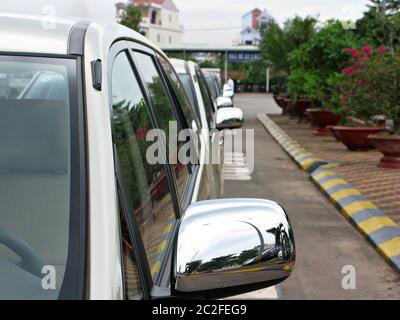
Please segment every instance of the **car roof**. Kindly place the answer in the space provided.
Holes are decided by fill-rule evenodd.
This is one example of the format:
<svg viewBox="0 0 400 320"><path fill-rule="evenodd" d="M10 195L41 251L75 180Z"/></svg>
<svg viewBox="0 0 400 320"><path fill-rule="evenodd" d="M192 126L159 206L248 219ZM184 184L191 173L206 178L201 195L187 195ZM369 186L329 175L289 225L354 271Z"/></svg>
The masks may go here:
<svg viewBox="0 0 400 320"><path fill-rule="evenodd" d="M187 73L186 66L185 68L186 61L181 59L171 58L170 61L173 66L175 70L178 74L185 74Z"/></svg>
<svg viewBox="0 0 400 320"><path fill-rule="evenodd" d="M24 15L16 14L0 13L0 51L23 52L51 53L58 54L66 54L68 46L70 32L74 25L78 22L77 20L57 17L56 19L45 18L45 16Z"/></svg>
<svg viewBox="0 0 400 320"><path fill-rule="evenodd" d="M110 45L117 39L128 39L137 40L154 48L161 54L164 54L154 44L140 34L126 27L116 23L105 23L87 20L77 17L68 17L58 16L54 18L46 18L45 16L9 13L0 13L0 52L32 53L37 54L59 54L64 55L69 53L69 46L71 42L71 33L79 25L84 24L93 31L97 33L98 38Z"/></svg>

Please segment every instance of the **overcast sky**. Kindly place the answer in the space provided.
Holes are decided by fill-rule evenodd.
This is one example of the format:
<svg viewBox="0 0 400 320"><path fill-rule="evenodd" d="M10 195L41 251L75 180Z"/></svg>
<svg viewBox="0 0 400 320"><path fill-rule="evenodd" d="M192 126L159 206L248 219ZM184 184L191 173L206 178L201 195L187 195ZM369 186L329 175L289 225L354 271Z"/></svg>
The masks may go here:
<svg viewBox="0 0 400 320"><path fill-rule="evenodd" d="M346 20L360 18L369 0L174 0L180 11L180 20L185 29L184 43L192 44L230 45L234 39L239 37L242 15L257 7L261 9L267 9L279 23L297 14L303 17L309 15L315 16L319 15L321 20L336 18ZM115 14L114 7L115 2L123 2L128 0L0 0L0 11L26 12L40 14L50 5L57 9L57 13L78 14L98 19L113 19ZM214 29L214 30L205 30L198 31L198 29ZM223 30L215 30L219 27Z"/></svg>
<svg viewBox="0 0 400 320"><path fill-rule="evenodd" d="M261 9L267 9L278 22L281 23L290 17L298 15L303 17L309 15L315 16L319 15L321 20L327 20L331 18L336 18L346 20L359 18L365 10L368 0L174 0L180 11L180 16L181 22L186 30L184 40L185 43L197 44L219 44L230 45L233 39L239 37L241 22L241 16L246 13L257 7ZM189 31L191 30L214 28L232 28L232 30L202 31Z"/></svg>

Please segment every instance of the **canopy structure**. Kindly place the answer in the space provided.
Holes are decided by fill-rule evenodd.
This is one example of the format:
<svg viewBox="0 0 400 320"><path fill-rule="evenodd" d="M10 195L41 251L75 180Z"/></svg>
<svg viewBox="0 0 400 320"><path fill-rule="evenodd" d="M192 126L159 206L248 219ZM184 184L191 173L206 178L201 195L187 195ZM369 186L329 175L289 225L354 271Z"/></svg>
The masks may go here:
<svg viewBox="0 0 400 320"><path fill-rule="evenodd" d="M171 47L163 48L162 50L167 53L183 53L184 55L187 53L219 53L224 54L225 60L225 79L227 79L228 69L228 62L243 62L257 60L260 56L261 51L258 47L249 45L233 46L219 46L197 45L187 45L189 46L177 47Z"/></svg>

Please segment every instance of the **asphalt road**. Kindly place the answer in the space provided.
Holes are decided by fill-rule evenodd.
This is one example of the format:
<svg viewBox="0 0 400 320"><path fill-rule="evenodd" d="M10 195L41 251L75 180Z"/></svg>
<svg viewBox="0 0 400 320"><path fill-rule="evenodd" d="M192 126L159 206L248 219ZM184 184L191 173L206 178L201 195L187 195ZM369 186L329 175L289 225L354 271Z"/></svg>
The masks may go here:
<svg viewBox="0 0 400 320"><path fill-rule="evenodd" d="M394 271L365 239L311 183L307 174L299 169L256 119L258 113L276 113L280 111L273 101L271 96L263 94L240 94L235 97L236 104L244 110L246 118L245 129L255 129L255 169L249 181L225 181L225 198L238 197L266 198L276 201L282 205L288 213L294 229L297 255L295 270L289 279L278 286L236 297L240 299L394 299L400 299L400 275ZM356 274L355 289L343 289L342 281L345 276L342 272L343 266L354 266Z"/></svg>

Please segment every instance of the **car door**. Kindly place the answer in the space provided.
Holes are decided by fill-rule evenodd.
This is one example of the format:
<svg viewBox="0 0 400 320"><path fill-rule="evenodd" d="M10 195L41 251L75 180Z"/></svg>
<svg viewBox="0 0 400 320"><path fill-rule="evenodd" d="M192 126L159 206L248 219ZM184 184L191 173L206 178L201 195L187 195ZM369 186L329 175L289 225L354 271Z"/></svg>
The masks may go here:
<svg viewBox="0 0 400 320"><path fill-rule="evenodd" d="M213 102L213 98L207 85L206 79L203 73L199 67L196 67L195 70L202 99L208 123L210 130L210 146L211 158L215 158L218 153L217 162L213 164L212 171L213 169L213 174L217 182L216 184L219 190L218 196L221 197L223 194L223 164L224 160L223 143L223 133L216 130L216 113L217 111Z"/></svg>
<svg viewBox="0 0 400 320"><path fill-rule="evenodd" d="M199 150L199 157L203 160L199 164L199 172L194 182L194 194L192 198L192 202L209 199L218 198L220 187L214 183L212 172L209 170L211 165L210 165L205 161L205 153L209 151L209 143L203 140L200 130L203 129L200 121L196 115L196 111L195 107L190 105L190 100L186 91L177 74L172 66L166 58L158 56L160 63L165 74L171 90L177 98L176 99L179 108L187 112L183 112L187 123L193 123L191 128L196 136L196 139L200 141L199 146L202 150Z"/></svg>
<svg viewBox="0 0 400 320"><path fill-rule="evenodd" d="M164 96L159 92L150 92L148 78L141 73L135 60L136 58L126 42L122 41L114 46L110 55L111 64L109 77L111 82L110 91L112 115L114 154L119 201L121 228L122 273L124 278L123 286L125 299L149 299L154 295L154 288L163 288L168 289L170 279L171 257L174 236L181 214L181 203L179 202L176 169L167 163L167 159L163 159L162 163L151 164L147 157L147 150L153 142L147 140L147 133L153 129L158 129L162 126L154 112L154 108L165 108L163 116L170 116L169 105L161 105L160 101L154 101ZM164 142L162 135L157 143L162 150ZM151 50L147 55L152 59ZM187 166L183 166L183 170L188 170ZM159 85L154 74L154 81Z"/></svg>

